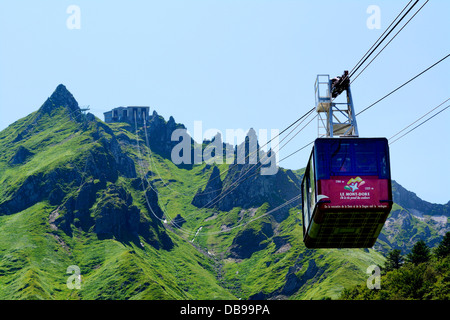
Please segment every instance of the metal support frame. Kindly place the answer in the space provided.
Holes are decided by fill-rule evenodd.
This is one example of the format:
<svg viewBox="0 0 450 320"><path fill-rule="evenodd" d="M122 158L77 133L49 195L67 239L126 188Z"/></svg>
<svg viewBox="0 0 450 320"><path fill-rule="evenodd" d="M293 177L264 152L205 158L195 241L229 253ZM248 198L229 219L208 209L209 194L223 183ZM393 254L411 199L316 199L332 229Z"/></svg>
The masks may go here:
<svg viewBox="0 0 450 320"><path fill-rule="evenodd" d="M321 74L317 76L315 84L316 110L318 113L318 137L333 137L337 136L344 137L357 137L359 136L351 91L349 86L345 89L346 93L346 102L335 102L331 97L331 81L328 75Z"/></svg>

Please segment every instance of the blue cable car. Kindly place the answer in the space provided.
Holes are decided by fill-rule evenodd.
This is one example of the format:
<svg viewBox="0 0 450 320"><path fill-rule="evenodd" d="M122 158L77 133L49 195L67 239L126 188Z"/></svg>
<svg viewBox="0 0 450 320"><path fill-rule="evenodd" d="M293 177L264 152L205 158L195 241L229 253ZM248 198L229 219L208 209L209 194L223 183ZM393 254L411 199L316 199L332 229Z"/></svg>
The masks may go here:
<svg viewBox="0 0 450 320"><path fill-rule="evenodd" d="M308 248L368 248L374 245L392 208L392 195L388 140L384 138L359 138L350 87L350 81L347 70L342 76L330 80L328 75L318 75L315 86L316 98L316 110L319 114L319 125L326 130L322 137L316 139L301 183L302 197L303 241ZM346 101L338 102L334 100L344 91L346 91Z"/></svg>
<svg viewBox="0 0 450 320"><path fill-rule="evenodd" d="M303 202L302 207L304 244L310 248L367 248L373 246L387 218L392 207L392 197L388 142L386 138L317 138L315 142L301 185Z"/></svg>

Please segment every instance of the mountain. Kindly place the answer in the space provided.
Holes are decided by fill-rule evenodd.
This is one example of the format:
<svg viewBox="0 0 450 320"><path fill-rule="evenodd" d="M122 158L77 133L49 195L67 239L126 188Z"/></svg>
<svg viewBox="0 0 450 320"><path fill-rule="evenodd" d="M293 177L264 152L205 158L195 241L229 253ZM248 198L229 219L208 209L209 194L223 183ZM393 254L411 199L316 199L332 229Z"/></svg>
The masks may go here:
<svg viewBox="0 0 450 320"><path fill-rule="evenodd" d="M170 235L158 216L162 215L153 183L137 176L140 166L135 164L134 154L125 151L130 140L127 132L118 127L115 132L108 126L91 115L82 114L74 98L64 86L60 85L37 111L11 125L0 133L0 299L7 299L174 299L234 297L218 284L213 272L214 262L176 235ZM69 290L66 283L69 276L66 272L70 266L78 266L81 272L82 290ZM24 153L25 147L27 157L17 156ZM10 161L17 158L24 159L20 161Z"/></svg>
<svg viewBox="0 0 450 320"><path fill-rule="evenodd" d="M438 204L432 204L417 197L415 193L409 191L393 180L392 185L394 205L376 244L375 248L380 251L386 253L393 249L400 249L405 254L409 252L417 241L424 240L429 247L434 247L441 241L446 232L450 231L448 220L450 216L450 202L444 205Z"/></svg>
<svg viewBox="0 0 450 320"><path fill-rule="evenodd" d="M227 174L223 176L223 180L217 167L214 168L204 190L199 189L193 200L192 204L199 208L216 208L222 211L229 211L236 207L246 209L258 207L265 203L269 203L268 210L273 209L294 198L300 194L300 186L301 182L291 170L278 169L274 174L266 175L262 174L263 166L260 158L267 156L260 148L259 144L255 143L256 144L254 152L251 152L250 141L257 141L256 132L250 128L243 143L236 147L234 161L226 170ZM280 222L285 219L288 213L289 209L300 205L300 200L298 199L277 211L272 215ZM241 158L247 161L238 161L240 152L242 152ZM250 157L254 154L256 155L253 163Z"/></svg>
<svg viewBox="0 0 450 320"><path fill-rule="evenodd" d="M366 280L366 268L373 264L384 266L384 254L393 248L411 249L411 239L426 239L430 244L437 243L447 228L448 206L427 204L394 182L394 209L375 247L371 249L310 250L303 245L299 195L303 170L294 171L280 168L272 175L262 175L263 159L272 155L262 152L256 144L256 163L251 163L248 143L255 133L250 129L243 144L234 148L224 143L224 150L234 150L234 163L175 164L171 160L171 152L178 142L171 139L175 130L186 128L172 117L167 121L154 110L145 127L130 123L104 123L91 114L82 113L75 99L64 85L60 85L38 110L12 124L0 133L0 299L311 299L338 298L342 290ZM220 137L199 143L187 136L188 145L193 148L200 147L203 152L221 141ZM81 289L69 285L78 281ZM79 270L79 278L73 275L74 270ZM237 161L243 154L244 164Z"/></svg>

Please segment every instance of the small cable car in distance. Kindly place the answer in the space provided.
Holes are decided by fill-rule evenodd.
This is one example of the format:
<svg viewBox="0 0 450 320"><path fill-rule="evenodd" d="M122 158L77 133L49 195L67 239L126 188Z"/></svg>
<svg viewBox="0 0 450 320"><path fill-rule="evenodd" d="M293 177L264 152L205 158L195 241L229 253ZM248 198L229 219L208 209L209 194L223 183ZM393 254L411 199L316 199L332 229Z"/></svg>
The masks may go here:
<svg viewBox="0 0 450 320"><path fill-rule="evenodd" d="M373 246L392 208L392 196L388 140L384 138L359 138L356 123L348 78L348 74L344 73L342 77L330 81L328 75L319 75L316 82L316 104L318 113L326 113L325 135L316 139L304 174L301 187L302 194L303 241L308 248L368 248ZM334 92L342 92L347 90L347 101L343 103L335 103L331 99L337 96ZM322 82L327 85L326 96L321 96L319 87ZM322 76L328 77L327 82L319 81ZM345 82L343 86L337 89L335 87ZM339 119L338 114L345 119ZM319 122L323 120L319 116Z"/></svg>

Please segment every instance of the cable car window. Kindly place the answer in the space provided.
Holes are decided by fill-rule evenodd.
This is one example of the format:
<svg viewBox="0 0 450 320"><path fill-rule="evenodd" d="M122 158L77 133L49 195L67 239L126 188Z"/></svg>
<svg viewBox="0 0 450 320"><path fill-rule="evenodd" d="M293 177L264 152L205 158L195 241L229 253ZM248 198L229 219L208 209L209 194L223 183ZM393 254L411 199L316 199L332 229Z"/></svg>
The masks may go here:
<svg viewBox="0 0 450 320"><path fill-rule="evenodd" d="M379 158L380 168L379 177L385 179L390 179L389 163L388 152L388 148L387 141L383 142L385 143L380 142L379 145Z"/></svg>
<svg viewBox="0 0 450 320"><path fill-rule="evenodd" d="M304 226L306 231L307 229L309 224L310 218L310 210L308 202L309 197L308 190L308 186L307 180L305 180L303 186L303 202ZM306 177L305 175L305 179L309 179Z"/></svg>
<svg viewBox="0 0 450 320"><path fill-rule="evenodd" d="M312 211L316 203L315 198L315 193L316 195L315 188L315 182L314 167L312 159L313 159L312 157L310 163L309 167L310 171L309 184L309 189L308 191L310 195L310 207L312 208L311 211Z"/></svg>
<svg viewBox="0 0 450 320"><path fill-rule="evenodd" d="M338 149L334 152L331 155L331 171L336 174L348 172L351 172L352 168L351 158L351 154L350 145L347 143L342 143L338 145Z"/></svg>
<svg viewBox="0 0 450 320"><path fill-rule="evenodd" d="M313 206L315 205L315 194L311 192L314 188L314 171L313 158L312 155L305 171L304 176L302 183L303 202L303 206L302 210L305 230L307 230L311 219L311 215L313 210L314 210Z"/></svg>
<svg viewBox="0 0 450 320"><path fill-rule="evenodd" d="M354 143L355 165L355 171L362 174L371 174L375 175L378 173L377 162L377 147L378 143L375 144L371 143Z"/></svg>
<svg viewBox="0 0 450 320"><path fill-rule="evenodd" d="M388 176L387 161L387 157L386 153L383 153L380 158L380 178L384 178L385 179L389 178Z"/></svg>
<svg viewBox="0 0 450 320"><path fill-rule="evenodd" d="M318 145L316 148L315 160L316 174L317 179L325 179L329 178L329 164L328 166L329 159L328 155L321 145Z"/></svg>

